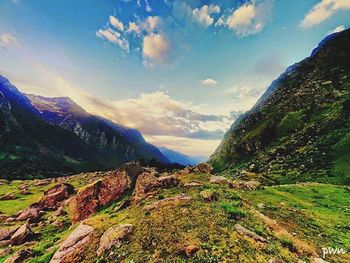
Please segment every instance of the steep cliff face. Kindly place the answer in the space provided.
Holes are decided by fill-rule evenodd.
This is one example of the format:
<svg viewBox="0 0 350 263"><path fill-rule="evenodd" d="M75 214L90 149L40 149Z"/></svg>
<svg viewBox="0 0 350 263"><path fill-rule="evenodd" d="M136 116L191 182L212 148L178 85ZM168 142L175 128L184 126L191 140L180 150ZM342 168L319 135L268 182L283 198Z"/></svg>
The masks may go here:
<svg viewBox="0 0 350 263"><path fill-rule="evenodd" d="M99 150L108 152L122 157L124 161L129 161L139 159L149 160L154 159L163 163L169 162L165 156L154 146L146 142L138 130L125 127L103 118L89 114L81 107L68 97L54 98L49 98L33 95L27 95L31 102L40 113L43 119L50 123L61 127L72 132L83 140L88 144L98 148Z"/></svg>
<svg viewBox="0 0 350 263"><path fill-rule="evenodd" d="M232 126L225 136L222 142L211 158L211 162L218 171L226 170L235 173L241 169L251 167L254 171L263 173L267 178L273 181L284 182L313 180L320 181L334 181L346 183L350 183L349 163L350 141L350 122L349 118L350 92L350 29L327 37L312 53L310 57L290 67L275 81L270 86L252 109L240 117Z"/></svg>

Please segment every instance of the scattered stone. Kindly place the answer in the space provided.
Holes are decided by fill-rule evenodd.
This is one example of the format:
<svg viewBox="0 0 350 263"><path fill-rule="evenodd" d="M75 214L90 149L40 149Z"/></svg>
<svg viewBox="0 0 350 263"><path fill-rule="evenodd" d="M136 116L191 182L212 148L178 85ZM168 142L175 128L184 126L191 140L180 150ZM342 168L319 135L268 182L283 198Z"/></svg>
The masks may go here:
<svg viewBox="0 0 350 263"><path fill-rule="evenodd" d="M30 206L22 212L21 213L16 219L16 221L25 221L29 219L32 219L30 220L35 221L39 219L41 215L40 210L38 207Z"/></svg>
<svg viewBox="0 0 350 263"><path fill-rule="evenodd" d="M26 249L18 251L6 260L5 263L21 263L25 261L27 259L33 255L32 251L28 249Z"/></svg>
<svg viewBox="0 0 350 263"><path fill-rule="evenodd" d="M5 194L1 196L0 195L0 200L13 200L17 199L17 197L15 193L7 193Z"/></svg>
<svg viewBox="0 0 350 263"><path fill-rule="evenodd" d="M20 189L20 194L25 195L33 194L27 189L22 189L21 191Z"/></svg>
<svg viewBox="0 0 350 263"><path fill-rule="evenodd" d="M169 205L177 205L180 203L185 202L191 200L191 197L188 196L182 193L183 194L181 194L171 197L163 199L164 200L157 201L151 204L144 207L144 210L148 211Z"/></svg>
<svg viewBox="0 0 350 263"><path fill-rule="evenodd" d="M314 257L316 258L312 258L314 259L310 262L317 263L329 263L329 262L324 260L324 259L318 257Z"/></svg>
<svg viewBox="0 0 350 263"><path fill-rule="evenodd" d="M195 187L203 185L197 182L189 182L191 183L187 183L183 186L188 187Z"/></svg>
<svg viewBox="0 0 350 263"><path fill-rule="evenodd" d="M255 241L259 241L267 244L268 240L259 235L252 231L245 228L239 224L237 224L236 223L235 228L239 234L240 233L241 235L245 235L249 237L254 239Z"/></svg>
<svg viewBox="0 0 350 263"><path fill-rule="evenodd" d="M67 262L66 259L72 255L72 254L77 253L89 242L91 237L94 230L91 226L85 225L81 223L68 237L62 244L60 247L54 255L51 260L50 263L56 263Z"/></svg>
<svg viewBox="0 0 350 263"><path fill-rule="evenodd" d="M9 248L2 248L4 249L0 249L0 257L2 257L6 256L12 252L13 251Z"/></svg>
<svg viewBox="0 0 350 263"><path fill-rule="evenodd" d="M189 256L193 255L199 251L200 247L196 244L192 244L184 246L181 250L182 253L188 256Z"/></svg>
<svg viewBox="0 0 350 263"><path fill-rule="evenodd" d="M200 194L203 198L206 201L211 202L216 200L216 195L212 190L208 189L201 191Z"/></svg>
<svg viewBox="0 0 350 263"><path fill-rule="evenodd" d="M257 207L260 209L264 209L265 208L265 204L263 203L259 203L258 205L257 203Z"/></svg>
<svg viewBox="0 0 350 263"><path fill-rule="evenodd" d="M3 221L7 220L6 219L10 217L11 216L9 216L5 214L1 214L0 212L0 222Z"/></svg>
<svg viewBox="0 0 350 263"><path fill-rule="evenodd" d="M210 181L210 183L218 184L227 185L230 187L234 186L233 185L232 181L228 179L223 176L211 176Z"/></svg>
<svg viewBox="0 0 350 263"><path fill-rule="evenodd" d="M11 238L12 234L16 231L17 231L18 228L12 229L13 230L2 228L0 228L0 241L6 240Z"/></svg>
<svg viewBox="0 0 350 263"><path fill-rule="evenodd" d="M213 170L213 168L210 164L206 163L201 163L199 164L194 167L193 166L193 171L196 172L202 173L211 174Z"/></svg>
<svg viewBox="0 0 350 263"><path fill-rule="evenodd" d="M24 243L33 239L36 235L31 229L28 223L27 223L18 228L18 229L12 236L10 240L10 243L13 245L19 245Z"/></svg>
<svg viewBox="0 0 350 263"><path fill-rule="evenodd" d="M160 177L160 178L155 177L154 175L148 172L143 172L137 179L134 192L133 195L133 200L134 202L138 202L148 197L152 196L156 193L158 189L163 188L169 188L174 187L180 184L180 182L178 178L173 175Z"/></svg>
<svg viewBox="0 0 350 263"><path fill-rule="evenodd" d="M98 208L107 204L112 201L120 199L131 187L135 183L136 179L143 171L141 166L137 163L128 163L120 168L116 171L105 177L103 180L95 182L94 184L87 187L81 191L73 198L69 204L70 206L73 224L85 219L97 211Z"/></svg>
<svg viewBox="0 0 350 263"><path fill-rule="evenodd" d="M58 184L48 190L44 193L44 197L39 201L40 207L42 209L48 210L49 209L57 209L59 204L63 201L69 198L70 196L71 195L75 193L74 187L70 184L64 183L60 184Z"/></svg>
<svg viewBox="0 0 350 263"><path fill-rule="evenodd" d="M44 179L42 180L35 180L34 184L32 185L37 186L42 186L47 185L51 183L51 179Z"/></svg>
<svg viewBox="0 0 350 263"><path fill-rule="evenodd" d="M274 258L271 259L267 262L270 263L284 263L286 262L280 259Z"/></svg>
<svg viewBox="0 0 350 263"><path fill-rule="evenodd" d="M100 256L102 255L112 247L115 246L117 247L121 245L125 239L133 230L134 226L130 224L123 224L116 227L112 227L105 231L103 235L101 236L100 241L99 247L97 251L97 255Z"/></svg>

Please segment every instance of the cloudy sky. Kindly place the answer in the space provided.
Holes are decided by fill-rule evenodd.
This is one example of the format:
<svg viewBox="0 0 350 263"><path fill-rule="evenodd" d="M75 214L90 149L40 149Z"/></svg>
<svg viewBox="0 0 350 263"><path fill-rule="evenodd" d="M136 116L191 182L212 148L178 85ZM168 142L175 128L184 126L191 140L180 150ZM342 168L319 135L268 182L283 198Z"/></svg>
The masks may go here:
<svg viewBox="0 0 350 263"><path fill-rule="evenodd" d="M48 96L69 96L89 112L107 117L118 123L139 129L148 141L193 155L209 156L215 149L226 131L237 116L251 107L271 82L288 66L308 56L320 40L332 32L344 30L350 26L350 0L223 0L219 1L201 0L59 0L55 1L33 0L0 0L0 74L7 76L21 91Z"/></svg>

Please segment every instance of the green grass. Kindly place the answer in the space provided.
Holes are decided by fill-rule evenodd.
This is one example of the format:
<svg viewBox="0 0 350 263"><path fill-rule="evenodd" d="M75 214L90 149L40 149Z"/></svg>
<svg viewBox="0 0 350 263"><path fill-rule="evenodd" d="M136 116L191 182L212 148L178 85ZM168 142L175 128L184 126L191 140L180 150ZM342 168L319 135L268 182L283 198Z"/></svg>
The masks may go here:
<svg viewBox="0 0 350 263"><path fill-rule="evenodd" d="M284 116L279 125L277 129L277 132L280 137L286 136L287 135L291 132L292 132L299 127L302 123L303 117L304 117L303 110L298 111L290 112L289 112Z"/></svg>

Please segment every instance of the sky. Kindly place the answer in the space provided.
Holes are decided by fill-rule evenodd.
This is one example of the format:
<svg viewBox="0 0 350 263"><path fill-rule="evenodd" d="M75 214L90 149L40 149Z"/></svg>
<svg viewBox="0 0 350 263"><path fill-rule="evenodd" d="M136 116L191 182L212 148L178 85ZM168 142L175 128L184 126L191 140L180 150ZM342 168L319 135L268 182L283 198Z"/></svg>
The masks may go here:
<svg viewBox="0 0 350 263"><path fill-rule="evenodd" d="M88 0L0 0L0 74L6 77L22 91L50 97L68 96L92 114L100 115L120 124L139 129L149 142L191 155L210 156L216 149L228 128L239 115L250 109L272 81L278 77L287 67L310 55L311 51L327 34L344 30L350 26L350 0L220 0Z"/></svg>

